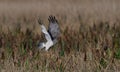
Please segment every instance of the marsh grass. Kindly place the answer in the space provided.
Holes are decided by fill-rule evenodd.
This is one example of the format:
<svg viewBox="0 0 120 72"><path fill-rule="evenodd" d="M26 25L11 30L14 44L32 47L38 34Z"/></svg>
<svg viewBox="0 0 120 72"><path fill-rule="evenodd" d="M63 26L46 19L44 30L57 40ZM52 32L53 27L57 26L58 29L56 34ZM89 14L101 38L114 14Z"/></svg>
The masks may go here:
<svg viewBox="0 0 120 72"><path fill-rule="evenodd" d="M119 14L120 16L120 5L118 0L96 0L90 0L92 1L86 0L78 0L74 1L70 0L63 0L65 1L60 0L56 0L48 1L50 0L30 1L11 1L6 0L0 2L0 72L102 72L115 72L120 71L120 19ZM61 30L61 35L57 44L50 48L51 49L47 52L43 50L45 49L39 50L38 47L39 42L44 41L44 36L41 32L41 30L37 22L37 19L39 15L43 21L46 28L48 23L47 19L50 14L54 14L58 20Z"/></svg>
<svg viewBox="0 0 120 72"><path fill-rule="evenodd" d="M108 22L101 22L98 24L93 24L93 26L83 25L81 24L78 31L74 31L71 27L68 27L60 32L62 32L60 39L59 37L59 42L55 46L51 47L49 51L47 52L43 51L45 50L40 50L37 48L37 44L42 40L41 35L35 34L31 30L27 29L25 33L21 31L21 29L20 25L18 25L14 32L8 32L7 34L3 32L0 33L0 37L1 49L0 55L1 53L0 60L0 64L4 67L0 68L0 69L4 68L8 65L4 63L7 61L7 60L14 64L15 66L15 68L24 68L19 70L22 71L55 71L59 72L70 71L109 71L116 71L116 68L114 68L115 60L118 61L119 61L120 57L120 35L119 24L117 27L116 25L110 26ZM93 66L89 65L91 64L95 65ZM86 63L85 64L85 65L82 64ZM111 69L109 68L112 67Z"/></svg>

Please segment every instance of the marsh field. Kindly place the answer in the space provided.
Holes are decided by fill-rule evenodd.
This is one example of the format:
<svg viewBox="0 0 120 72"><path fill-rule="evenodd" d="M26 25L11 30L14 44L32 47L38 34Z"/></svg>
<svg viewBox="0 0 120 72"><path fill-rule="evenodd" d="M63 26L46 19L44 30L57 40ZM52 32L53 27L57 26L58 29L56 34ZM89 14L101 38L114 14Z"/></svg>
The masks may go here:
<svg viewBox="0 0 120 72"><path fill-rule="evenodd" d="M120 70L120 0L0 0L0 72L119 72ZM49 49L49 51L45 51L44 49L40 50L39 50L37 46L38 46L39 42L44 40L44 36L41 31L41 29L37 21L39 16L40 17L46 27L47 27L49 23L48 20L49 15L53 15L56 16L57 20L58 20L61 31L61 35L58 43Z"/></svg>

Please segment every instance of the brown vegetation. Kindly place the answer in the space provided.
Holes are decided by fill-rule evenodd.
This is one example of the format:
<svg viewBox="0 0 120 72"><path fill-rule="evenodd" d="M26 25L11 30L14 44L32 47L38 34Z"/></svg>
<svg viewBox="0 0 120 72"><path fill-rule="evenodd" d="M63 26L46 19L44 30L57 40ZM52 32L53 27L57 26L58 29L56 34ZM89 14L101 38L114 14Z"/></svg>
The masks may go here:
<svg viewBox="0 0 120 72"><path fill-rule="evenodd" d="M101 72L99 71L111 72L120 71L120 60L119 62L120 56L120 16L119 18L120 12L120 4L119 0L90 0L92 1L86 0L78 0L72 1L64 0L64 2L60 0L51 0L53 1L46 0L24 1L26 2L20 1L13 1L15 0L9 1L5 0L0 2L0 72L8 71L11 72L27 72L25 71L32 72L79 72ZM59 22L61 30L61 36L58 43L55 46L51 47L49 51L47 52L43 50L39 50L37 47L38 43L43 40L43 36L41 34L40 28L38 22L37 24L37 20L38 16L40 16L46 26L48 25L47 17L52 14L56 16Z"/></svg>

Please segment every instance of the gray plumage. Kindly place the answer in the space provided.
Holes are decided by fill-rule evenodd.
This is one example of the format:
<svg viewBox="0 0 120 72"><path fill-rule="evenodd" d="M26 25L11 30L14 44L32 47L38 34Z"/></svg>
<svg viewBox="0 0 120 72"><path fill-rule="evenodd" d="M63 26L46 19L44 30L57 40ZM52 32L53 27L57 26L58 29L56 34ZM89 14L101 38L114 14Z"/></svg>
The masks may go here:
<svg viewBox="0 0 120 72"><path fill-rule="evenodd" d="M53 42L57 42L57 39L60 35L60 29L58 23L58 22L55 17L51 16L50 15L48 19L49 21L48 31L53 41Z"/></svg>
<svg viewBox="0 0 120 72"><path fill-rule="evenodd" d="M41 26L42 31L44 34L47 41L48 42L43 42L39 43L39 48L41 49L45 47L46 49L45 48L46 51L52 46L58 42L58 40L57 40L60 35L60 28L59 28L57 20L56 21L55 17L51 16L50 15L48 19L49 21L48 32L47 30L43 24L40 19L38 21Z"/></svg>

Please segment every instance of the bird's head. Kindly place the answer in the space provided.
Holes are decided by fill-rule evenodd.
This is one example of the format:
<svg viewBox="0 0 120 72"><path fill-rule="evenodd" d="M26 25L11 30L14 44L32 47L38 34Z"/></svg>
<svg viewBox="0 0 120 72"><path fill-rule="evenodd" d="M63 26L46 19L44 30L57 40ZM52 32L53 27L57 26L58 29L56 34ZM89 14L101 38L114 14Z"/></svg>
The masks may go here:
<svg viewBox="0 0 120 72"><path fill-rule="evenodd" d="M45 43L41 42L40 44L39 42L38 48L41 49L45 47Z"/></svg>

